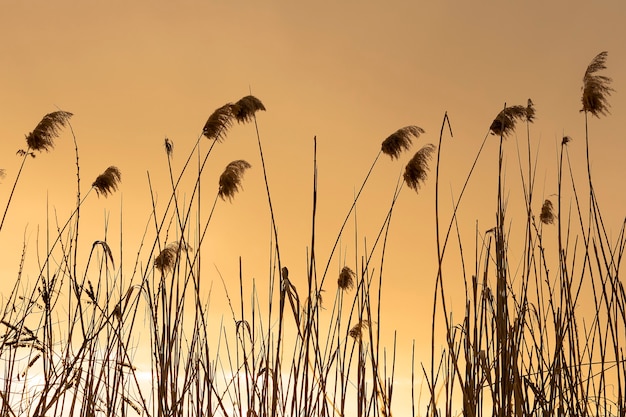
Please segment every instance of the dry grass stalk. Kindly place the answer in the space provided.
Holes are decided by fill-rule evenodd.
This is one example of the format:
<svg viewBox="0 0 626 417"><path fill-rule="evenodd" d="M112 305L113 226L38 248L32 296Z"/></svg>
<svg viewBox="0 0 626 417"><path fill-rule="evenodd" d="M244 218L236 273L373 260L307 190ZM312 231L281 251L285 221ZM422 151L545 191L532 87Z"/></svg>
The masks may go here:
<svg viewBox="0 0 626 417"><path fill-rule="evenodd" d="M493 121L490 127L490 131L494 135L506 137L515 129L515 125L518 120L526 120L531 121L534 117L534 108L531 107L532 115L529 116L528 108L517 104L516 106L505 107L496 117Z"/></svg>
<svg viewBox="0 0 626 417"><path fill-rule="evenodd" d="M436 148L436 146L432 144L427 144L418 151L416 153L406 166L404 175L404 179L408 186L417 192L423 182L427 179L428 168L428 163L432 157L432 155Z"/></svg>
<svg viewBox="0 0 626 417"><path fill-rule="evenodd" d="M72 113L64 111L57 111L45 115L32 132L26 136L26 140L28 147L31 151L48 151L54 147L54 139L58 136L60 129L66 125L72 115Z"/></svg>
<svg viewBox="0 0 626 417"><path fill-rule="evenodd" d="M382 142L382 152L389 156L393 159L397 159L404 150L408 150L412 144L412 137L418 138L422 134L426 132L423 129L417 126L406 126L398 130L388 137Z"/></svg>
<svg viewBox="0 0 626 417"><path fill-rule="evenodd" d="M553 206L552 202L548 199L546 199L543 204L542 207L540 217L541 222L545 224L553 224L555 220L555 215L553 210Z"/></svg>
<svg viewBox="0 0 626 417"><path fill-rule="evenodd" d="M610 86L612 79L606 76L595 74L599 71L606 69L606 60L608 55L608 51L603 51L594 57L585 72L583 79L583 87L582 102L583 106L581 111L588 112L597 117L608 114L610 106L608 102L608 98L614 90Z"/></svg>
<svg viewBox="0 0 626 417"><path fill-rule="evenodd" d="M249 95L244 97L238 101L233 105L233 113L235 118L239 123L243 123L252 121L257 111L266 111L266 108L260 100L254 96Z"/></svg>
<svg viewBox="0 0 626 417"><path fill-rule="evenodd" d="M218 196L224 200L229 199L230 201L241 188L241 183L244 171L252 166L246 160L237 160L228 164L224 171L219 178L219 189Z"/></svg>
<svg viewBox="0 0 626 417"><path fill-rule="evenodd" d="M203 128L203 135L209 139L215 140L219 142L224 139L228 129L232 126L235 115L234 116L235 105L231 103L227 103L213 112L209 117Z"/></svg>
<svg viewBox="0 0 626 417"><path fill-rule="evenodd" d="M348 266L344 266L341 271L339 275L338 282L338 287L342 290L350 290L354 287L354 283L356 274Z"/></svg>
<svg viewBox="0 0 626 417"><path fill-rule="evenodd" d="M120 182L121 182L121 172L118 168L114 166L109 166L105 171L105 172L98 176L92 184L92 186L96 191L98 195L102 195L105 197L117 190Z"/></svg>

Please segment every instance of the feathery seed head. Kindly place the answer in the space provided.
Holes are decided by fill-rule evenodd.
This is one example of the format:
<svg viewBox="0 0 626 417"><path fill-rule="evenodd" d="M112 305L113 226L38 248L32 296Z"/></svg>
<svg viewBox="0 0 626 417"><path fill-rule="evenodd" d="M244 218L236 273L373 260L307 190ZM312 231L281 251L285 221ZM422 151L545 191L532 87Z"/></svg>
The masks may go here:
<svg viewBox="0 0 626 417"><path fill-rule="evenodd" d="M573 140L572 139L570 136L564 136L562 139L562 145L566 145Z"/></svg>
<svg viewBox="0 0 626 417"><path fill-rule="evenodd" d="M65 126L72 115L72 113L61 111L57 111L45 115L32 132L26 136L26 141L29 149L33 151L48 151L54 147L54 140L58 135L61 127ZM25 150L24 154L28 152Z"/></svg>
<svg viewBox="0 0 626 417"><path fill-rule="evenodd" d="M606 60L608 55L608 51L604 51L595 56L587 68L583 77L582 111L591 113L594 116L599 118L602 115L607 115L609 112L609 107L608 98L614 90L610 85L613 80L609 77L595 74L599 71L606 69Z"/></svg>
<svg viewBox="0 0 626 417"><path fill-rule="evenodd" d="M245 160L237 160L228 164L224 171L219 178L219 188L218 195L224 200L229 199L229 202L241 188L241 183L245 170L252 166Z"/></svg>
<svg viewBox="0 0 626 417"><path fill-rule="evenodd" d="M427 144L418 151L416 153L408 163L405 168L404 179L408 186L417 192L422 184L427 178L428 168L429 170L428 163L431 159L432 155L436 148L436 146L432 144Z"/></svg>
<svg viewBox="0 0 626 417"><path fill-rule="evenodd" d="M105 197L117 190L120 182L121 182L121 172L118 168L114 166L110 166L103 172L105 173L100 174L92 184L92 186L96 191L98 195L102 195Z"/></svg>
<svg viewBox="0 0 626 417"><path fill-rule="evenodd" d="M356 274L348 266L344 266L341 271L339 275L338 282L338 287L342 290L351 290L354 286L354 282Z"/></svg>
<svg viewBox="0 0 626 417"><path fill-rule="evenodd" d="M170 157L171 157L173 153L173 149L174 145L172 141L169 138L165 137L164 144L167 156Z"/></svg>
<svg viewBox="0 0 626 417"><path fill-rule="evenodd" d="M166 273L172 271L182 251L188 252L192 250L186 243L182 242L175 241L167 245L159 254L155 259L154 262L155 267L162 273Z"/></svg>
<svg viewBox="0 0 626 417"><path fill-rule="evenodd" d="M235 118L239 123L243 123L252 121L257 111L265 111L266 109L262 102L254 96L249 95L244 97L238 101L233 105L233 113Z"/></svg>
<svg viewBox="0 0 626 417"><path fill-rule="evenodd" d="M203 135L209 139L212 139L220 142L224 139L228 129L232 126L234 118L234 106L232 103L228 103L223 106L215 110L209 117L203 128Z"/></svg>
<svg viewBox="0 0 626 417"><path fill-rule="evenodd" d="M358 341L361 341L363 336L363 332L368 329L368 328L370 324L368 320L364 319L365 320L361 320L349 330L349 336L353 338Z"/></svg>
<svg viewBox="0 0 626 417"><path fill-rule="evenodd" d="M412 143L412 137L418 138L422 134L426 132L423 129L417 126L406 126L398 130L388 137L382 142L382 152L388 155L393 159L397 159L404 150L408 150Z"/></svg>
<svg viewBox="0 0 626 417"><path fill-rule="evenodd" d="M491 134L494 135L506 137L515 129L515 125L518 120L527 120L528 115L527 108L520 105L505 107L496 117L493 121L490 127ZM533 113L532 117L534 117L534 109Z"/></svg>
<svg viewBox="0 0 626 417"><path fill-rule="evenodd" d="M540 217L540 221L545 224L553 224L555 219L555 216L553 210L553 206L552 202L548 199L546 199L543 204L542 207Z"/></svg>

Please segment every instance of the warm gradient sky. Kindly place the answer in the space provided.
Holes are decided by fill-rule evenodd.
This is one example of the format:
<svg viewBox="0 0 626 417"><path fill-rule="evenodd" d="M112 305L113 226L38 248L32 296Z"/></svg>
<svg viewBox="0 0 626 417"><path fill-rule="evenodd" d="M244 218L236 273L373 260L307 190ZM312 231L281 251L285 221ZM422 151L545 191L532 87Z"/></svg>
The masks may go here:
<svg viewBox="0 0 626 417"><path fill-rule="evenodd" d="M296 284L304 288L306 252L310 237L313 136L317 136L319 175L318 257L325 260L359 184L387 135L406 125L418 125L427 131L399 161L380 160L359 206L359 235L372 243L385 216L399 174L414 151L427 142L436 143L444 112L448 112L455 137L444 142L442 161L442 210L448 223L451 192L455 198L493 118L504 105L535 103L538 117L530 132L539 163L535 193L542 199L556 192L556 147L564 134L571 136L570 157L584 179L584 117L579 111L581 79L586 67L597 52L609 51L607 75L614 77L611 116L591 120L593 174L609 230L619 231L626 206L625 130L622 122L626 114L626 3L622 0L579 1L354 1L324 2L264 1L28 1L0 0L0 166L8 172L0 187L2 209L20 162L14 151L24 147L24 138L46 113L60 109L73 112L72 124L80 150L81 175L84 188L109 165L117 165L123 173L122 191L107 200L93 199L86 204L83 221L94 226L82 230L86 253L91 241L103 238L103 218L110 215L111 233L119 235L120 203L123 207L125 257L130 270L151 208L146 171L162 196L167 196L168 181L163 139L167 135L175 144L175 169L182 163L213 109L253 92L268 108L258 118L281 240L283 263L289 266ZM420 360L427 360L431 302L436 270L433 185L430 181L418 194L405 188L394 213L386 257L382 324L390 337L397 328L399 352L406 360L412 340L417 339ZM232 203L218 204L204 263L218 266L232 292L237 289L237 258L242 255L246 277L266 278L269 231L267 205L253 126L235 126L226 141L218 146L205 178L216 178L230 160L247 159L254 167L245 175L244 190ZM28 162L0 239L2 290L8 288L18 271L22 240L28 240L27 274L36 275L37 227L45 228L46 197L64 220L74 205L76 172L71 135L65 130L53 151ZM459 216L471 244L476 219L482 231L494 226L498 141L494 136L483 153ZM521 199L515 136L505 146L511 206ZM224 291L213 267L206 271L206 282L214 281L213 310L219 317ZM341 246L349 260L355 258L352 236ZM461 274L450 273L451 287L462 288ZM520 129L520 145L526 136Z"/></svg>

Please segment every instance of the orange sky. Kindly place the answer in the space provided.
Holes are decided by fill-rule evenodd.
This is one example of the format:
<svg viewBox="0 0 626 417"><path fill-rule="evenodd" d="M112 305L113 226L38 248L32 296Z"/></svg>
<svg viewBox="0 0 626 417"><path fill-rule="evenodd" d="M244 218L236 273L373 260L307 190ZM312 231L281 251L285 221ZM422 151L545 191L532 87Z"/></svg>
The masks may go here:
<svg viewBox="0 0 626 417"><path fill-rule="evenodd" d="M0 187L0 200L3 208L20 162L14 151L24 147L24 137L44 115L59 108L75 113L71 121L79 144L83 188L109 165L119 166L123 176L121 191L108 199L91 199L85 208L83 244L103 238L103 217L109 214L112 234L119 234L120 203L124 211L125 261L129 270L150 211L147 170L163 199L168 195L167 168L162 139L167 135L175 144L175 168L181 164L214 108L253 92L268 109L258 116L285 264L289 266L296 283L304 287L307 248L310 234L313 135L318 139L319 193L317 249L322 269L351 201L385 137L405 125L418 125L427 131L399 161L380 160L359 205L359 234L372 242L384 218L399 174L412 153L427 142L436 143L444 112L448 112L455 137L444 141L441 184L443 212L448 222L451 191L455 197L494 116L505 104L525 104L530 96L537 107L537 120L531 129L534 150L538 149L537 201L556 192L556 146L564 133L574 139L569 151L584 178L584 117L579 111L582 74L592 58L604 49L609 52L607 75L614 78L610 116L591 120L593 173L609 231L619 232L626 204L623 119L626 112L626 5L622 0L589 1L463 2L459 1L321 2L132 1L0 1L0 166L8 172ZM434 232L434 187L431 180L419 193L404 189L393 217L386 257L382 324L389 338L398 329L398 347L405 361L413 339L417 339L420 359L427 361L428 343L419 346L429 328L436 263ZM231 159L246 159L253 165L233 203L218 204L204 265L215 264L226 278L230 291L237 291L237 258L242 255L246 275L261 280L267 276L269 220L253 126L234 126L226 141L218 146L205 178L216 178ZM28 238L27 274L36 274L37 227L45 228L46 195L61 219L67 218L74 204L76 172L71 134L65 130L53 151L28 162L0 239L2 289L8 288L17 272L22 239ZM483 153L460 215L471 243L476 219L484 230L494 226L498 143L494 136ZM521 201L515 136L505 143L511 204ZM214 285L212 310L221 315L223 288L212 266L205 275ZM355 259L352 229L342 246L348 259Z"/></svg>

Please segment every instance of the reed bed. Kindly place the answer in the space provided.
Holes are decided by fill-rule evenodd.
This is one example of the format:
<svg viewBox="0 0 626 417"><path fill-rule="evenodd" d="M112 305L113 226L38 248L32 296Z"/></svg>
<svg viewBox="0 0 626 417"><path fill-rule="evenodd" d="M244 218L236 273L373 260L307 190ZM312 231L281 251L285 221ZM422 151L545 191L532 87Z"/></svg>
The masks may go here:
<svg viewBox="0 0 626 417"><path fill-rule="evenodd" d="M307 252L306 287L297 288L283 259L257 117L266 107L252 94L217 108L208 118L179 171L173 170L174 142L165 137L163 154L169 182L166 202L158 202L149 176L152 211L131 274L125 271L110 246L105 226L102 239L84 244L80 237L82 204L95 193L103 199L118 191L123 175L114 165L108 168L82 193L78 142L70 125L71 112L59 111L47 114L26 138L26 148L17 152L24 159L8 196L0 228L0 234L23 169L35 153L52 151L58 135L71 134L76 152L77 196L74 210L63 223L48 221L45 253L34 279L21 268L0 314L0 416L295 416L488 415L625 415L626 373L623 352L626 325L625 294L618 274L626 241L623 225L616 238L610 239L594 191L590 166L588 116L600 117L608 114L611 78L605 76L607 53L594 57L583 78L582 110L586 124L587 185L576 184L568 150L572 138L564 137L559 146L556 194L538 201L534 191L536 173L531 127L536 115L534 104L504 106L492 121L447 221L440 213L439 180L446 141L452 134L451 120L445 112L437 145L424 143L410 158L388 204L374 240L350 263L336 253L349 220L356 221L355 208L381 156L397 159L410 150L425 131L416 125L403 127L386 137L343 219L327 259L317 259L317 142L312 142L311 233ZM426 180L435 182L434 215L436 223L437 272L434 289L430 363L413 364L413 404L410 411L393 403L396 372L396 341L380 340L385 256L394 209L402 192L419 192ZM216 206L236 200L254 163L239 159L228 163L219 178L206 178L205 169L214 149L240 124L254 124L270 219L271 239L266 280L245 284L242 259L239 263L239 294L227 294L229 310L216 335L209 311L211 289L205 288L206 266L201 262ZM457 218L466 189L487 141L499 141L495 227L477 227L467 241ZM518 238L510 231L503 144L521 129L526 126L525 152L518 152L525 218L524 233ZM446 293L454 281L443 272L460 256L465 295L460 322L454 321ZM149 370L138 366L136 332L149 335ZM417 410L415 389L423 389L429 398L423 409ZM84 268L78 261L78 248L90 248ZM548 239L543 231L555 227L558 238ZM590 314L579 308L582 303L594 306ZM425 387L415 387L417 376L423 376ZM522 259L520 266L510 264L510 259Z"/></svg>

